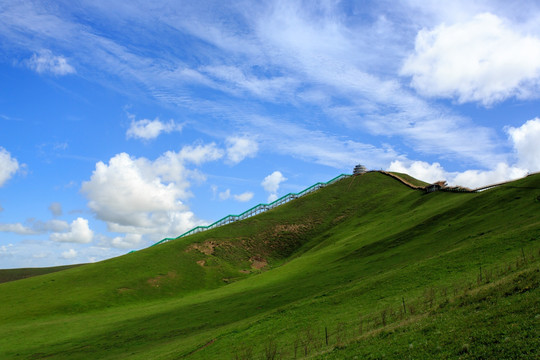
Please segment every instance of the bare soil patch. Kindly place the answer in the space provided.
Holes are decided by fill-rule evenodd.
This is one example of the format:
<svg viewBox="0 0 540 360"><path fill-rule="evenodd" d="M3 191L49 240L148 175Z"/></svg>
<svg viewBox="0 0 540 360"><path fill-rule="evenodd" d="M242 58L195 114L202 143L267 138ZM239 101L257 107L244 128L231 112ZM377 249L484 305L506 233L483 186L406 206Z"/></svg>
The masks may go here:
<svg viewBox="0 0 540 360"><path fill-rule="evenodd" d="M261 257L255 256L256 257L252 257L248 260L251 262L251 268L259 270L267 266L268 264L267 260Z"/></svg>
<svg viewBox="0 0 540 360"><path fill-rule="evenodd" d="M177 277L177 275L176 271L170 271L166 274L161 274L153 278L148 279L147 282L150 286L157 288L159 288L162 283L166 280L169 279L173 279Z"/></svg>

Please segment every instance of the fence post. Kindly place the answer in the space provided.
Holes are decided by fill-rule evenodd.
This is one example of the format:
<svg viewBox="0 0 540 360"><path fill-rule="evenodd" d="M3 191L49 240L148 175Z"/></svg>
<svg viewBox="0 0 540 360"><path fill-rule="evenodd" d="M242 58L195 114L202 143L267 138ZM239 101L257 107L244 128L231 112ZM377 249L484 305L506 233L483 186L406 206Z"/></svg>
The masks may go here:
<svg viewBox="0 0 540 360"><path fill-rule="evenodd" d="M326 325L325 327L325 338L326 346L328 346L328 331Z"/></svg>

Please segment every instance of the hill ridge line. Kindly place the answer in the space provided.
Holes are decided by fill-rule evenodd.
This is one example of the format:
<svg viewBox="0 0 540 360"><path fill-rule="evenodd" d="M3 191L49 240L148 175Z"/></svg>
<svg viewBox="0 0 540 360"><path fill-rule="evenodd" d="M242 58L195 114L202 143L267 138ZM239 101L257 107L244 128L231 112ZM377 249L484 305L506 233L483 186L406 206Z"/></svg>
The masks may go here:
<svg viewBox="0 0 540 360"><path fill-rule="evenodd" d="M240 221L267 211L296 199L302 196L306 195L323 187L327 186L344 178L350 177L354 175L343 173L326 182L319 182L297 193L289 193L270 203L261 203L237 215L230 214L211 224L206 226L197 226L174 238L165 238L150 246L157 245L186 236L204 231L222 226L233 222Z"/></svg>
<svg viewBox="0 0 540 360"><path fill-rule="evenodd" d="M149 246L158 245L169 241L174 240L193 234L222 226L234 222L246 219L272 209L307 194L329 185L344 178L361 175L364 174L347 174L343 173L326 182L319 182L297 193L289 193L270 203L261 203L237 215L230 214L222 218L207 226L201 225L197 226L174 238L165 238ZM518 180L514 179L485 186L473 189L459 186L452 187L440 186L436 189L431 191L443 190L442 191L474 193L480 191L506 184ZM410 188L414 190L418 190L430 192L429 188L440 184L440 182L423 186L414 185L394 173L383 170L370 170L365 173L377 172L393 178ZM526 177L536 174L540 174L540 172L526 174Z"/></svg>

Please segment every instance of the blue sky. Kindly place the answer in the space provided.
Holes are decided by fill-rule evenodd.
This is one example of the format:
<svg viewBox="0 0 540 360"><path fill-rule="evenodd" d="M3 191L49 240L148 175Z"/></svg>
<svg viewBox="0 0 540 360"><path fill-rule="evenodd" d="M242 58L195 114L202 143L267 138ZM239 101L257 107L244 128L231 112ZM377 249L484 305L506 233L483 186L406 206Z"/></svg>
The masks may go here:
<svg viewBox="0 0 540 360"><path fill-rule="evenodd" d="M429 182L446 179L449 183L472 187L520 177L540 169L540 6L533 1L451 1L252 1L225 2L219 1L4 1L0 5L0 268L44 266L97 261L145 247L165 237L173 237L197 225L207 224L224 216L329 179L361 163L372 169L402 171Z"/></svg>

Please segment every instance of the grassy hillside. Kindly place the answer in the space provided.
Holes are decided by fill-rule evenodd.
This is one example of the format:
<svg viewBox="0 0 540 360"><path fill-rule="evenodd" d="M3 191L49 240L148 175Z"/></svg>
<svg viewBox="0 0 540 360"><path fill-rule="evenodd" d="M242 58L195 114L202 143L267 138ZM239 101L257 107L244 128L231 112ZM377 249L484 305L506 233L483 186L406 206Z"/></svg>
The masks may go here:
<svg viewBox="0 0 540 360"><path fill-rule="evenodd" d="M421 187L429 185L429 183L423 181L412 177L412 176L409 175L404 173L394 172L390 172L393 174L399 177L405 181L415 186L421 186Z"/></svg>
<svg viewBox="0 0 540 360"><path fill-rule="evenodd" d="M431 324L439 318L431 313L444 292L453 303L441 310L440 318L467 314L457 304L464 291L480 291L494 280L510 285L519 271L530 273L527 294L538 294L538 281L534 279L540 242L540 176L533 176L481 193L424 193L410 189L390 177L377 173L369 173L359 177L346 179L268 212L245 220L106 261L0 285L0 358L109 359L178 359L269 358L265 354L280 353L282 358L292 358L296 355L330 356L353 355L358 347L352 331L360 326L375 347L393 346L396 354L408 338L428 334L435 340L445 328ZM537 322L525 336L538 336L538 302L526 302L526 314ZM384 336L380 329L399 325L404 337ZM471 351L476 348L476 337L466 343ZM508 341L531 343L525 339L510 336ZM486 333L494 331L499 325L486 325ZM493 311L500 311L499 304L495 303ZM398 315L402 306L406 313Z"/></svg>

